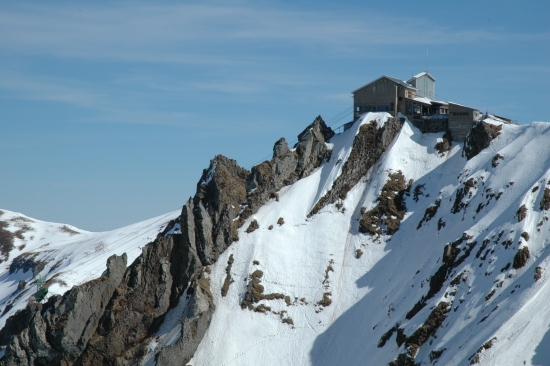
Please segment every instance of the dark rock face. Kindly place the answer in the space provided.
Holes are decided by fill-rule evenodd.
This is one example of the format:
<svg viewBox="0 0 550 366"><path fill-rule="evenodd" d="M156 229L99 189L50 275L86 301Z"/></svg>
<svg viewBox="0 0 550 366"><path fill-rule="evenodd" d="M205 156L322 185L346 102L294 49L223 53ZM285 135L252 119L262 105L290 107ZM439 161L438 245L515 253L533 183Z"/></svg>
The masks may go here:
<svg viewBox="0 0 550 366"><path fill-rule="evenodd" d="M180 235L176 235L158 239L144 248L142 253L127 270L122 281L112 296L99 322L95 333L78 361L85 365L102 364L134 364L141 353L140 347L148 335L155 331L162 322L165 313L172 307L176 306L178 300L200 263L195 252L181 243Z"/></svg>
<svg viewBox="0 0 550 366"><path fill-rule="evenodd" d="M358 183L361 178L366 175L369 170L378 160L390 145L401 129L402 126L400 120L395 118L391 118L386 121L383 127L378 129L375 121L362 125L355 137L352 150L348 159L343 166L341 175L336 179L331 190L318 201L308 216L312 216L324 207L329 204L335 203L338 199L344 199L350 189Z"/></svg>
<svg viewBox="0 0 550 366"><path fill-rule="evenodd" d="M197 185L197 194L183 206L180 218L171 221L155 241L144 247L140 256L126 269L126 255L109 257L107 274L97 279L75 287L62 296L52 296L46 304L32 303L9 318L0 333L0 345L7 348L0 365L94 365L98 364L125 365L137 364L145 354L151 338L163 321L168 310L174 307L189 284L190 303L182 317L182 328L179 340L172 346L163 348L156 359L159 365L185 364L193 355L208 327L215 308L209 282L204 274L206 266L213 264L232 242L238 240L237 229L270 198L277 197L276 191L288 184L308 175L330 155L325 143L334 133L319 116L300 136L295 151L290 151L283 138L275 144L273 159L256 166L251 173L237 165L235 161L219 155L212 160ZM11 271L37 269L39 264L26 254L15 260ZM177 224L181 225L181 234L166 234ZM263 295L269 297L279 294Z"/></svg>
<svg viewBox="0 0 550 366"><path fill-rule="evenodd" d="M208 169L203 171L203 175L197 186L197 192L193 200L188 202L182 211L182 233L187 240L189 245L195 244L200 258L203 265L208 265L214 263L222 252L234 241L238 240L237 229L233 220L238 216L241 205L246 198L246 187L245 183L249 172L238 166L235 160L218 155L211 161ZM191 237L195 231L195 238ZM190 231L194 226L195 230Z"/></svg>
<svg viewBox="0 0 550 366"><path fill-rule="evenodd" d="M186 308L182 322L182 328L180 337L174 345L165 347L160 352L157 359L157 366L185 365L193 357L194 353L207 330L211 320L215 307L210 289L210 285L209 281L201 275L197 278L193 293L188 307Z"/></svg>
<svg viewBox="0 0 550 366"><path fill-rule="evenodd" d="M523 248L519 249L517 253L515 254L513 262L513 268L517 270L521 268L526 264L530 257L529 247L525 246Z"/></svg>
<svg viewBox="0 0 550 366"><path fill-rule="evenodd" d="M109 258L107 264L108 274L80 286L76 286L63 296L52 296L46 304L32 303L8 319L6 325L0 332L0 343L6 346L6 355L2 361L6 365L46 365L73 364L84 350L87 343L93 335L98 322L112 295L122 279L126 268L126 255L121 256L113 256Z"/></svg>
<svg viewBox="0 0 550 366"><path fill-rule="evenodd" d="M481 151L489 146L491 141L497 137L500 133L502 126L497 126L483 122L480 122L475 125L467 136L464 151L468 160L469 160L481 152Z"/></svg>
<svg viewBox="0 0 550 366"><path fill-rule="evenodd" d="M284 186L289 185L307 176L324 161L330 157L331 151L327 148L326 143L335 133L328 127L319 115L303 132L298 135L298 141L294 151L289 150L286 142L283 138L277 141L273 149L273 158L254 167L246 182L246 188L248 192L247 202L238 221L240 226L271 198L275 197L275 193Z"/></svg>

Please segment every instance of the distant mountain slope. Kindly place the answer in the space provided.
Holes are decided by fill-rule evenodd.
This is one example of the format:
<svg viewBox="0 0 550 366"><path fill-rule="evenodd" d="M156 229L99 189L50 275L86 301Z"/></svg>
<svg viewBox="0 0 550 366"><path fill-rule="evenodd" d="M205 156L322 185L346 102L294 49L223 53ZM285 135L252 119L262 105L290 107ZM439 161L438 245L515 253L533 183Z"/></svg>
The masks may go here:
<svg viewBox="0 0 550 366"><path fill-rule="evenodd" d="M82 230L69 225L51 223L33 219L21 214L5 210L0 210L0 229L3 233L1 251L2 261L6 264L0 268L0 310L3 314L0 318L0 327L4 326L6 319L24 306L37 289L32 283L38 278L46 278L50 295L63 294L73 286L78 285L99 277L105 271L107 258L114 254L120 255L127 253L129 261L133 261L141 252L141 248L151 241L165 228L169 221L178 217L180 210L112 231L95 233ZM25 281L26 285L18 291L19 281Z"/></svg>

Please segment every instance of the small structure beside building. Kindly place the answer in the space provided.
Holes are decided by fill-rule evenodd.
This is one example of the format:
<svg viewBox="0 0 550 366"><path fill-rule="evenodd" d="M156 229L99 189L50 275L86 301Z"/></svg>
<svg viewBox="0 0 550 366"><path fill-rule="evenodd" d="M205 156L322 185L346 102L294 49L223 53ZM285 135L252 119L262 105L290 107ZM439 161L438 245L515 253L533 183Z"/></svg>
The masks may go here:
<svg viewBox="0 0 550 366"><path fill-rule="evenodd" d="M412 123L423 131L449 131L454 141L464 141L473 124L482 115L478 109L468 107L455 103L436 100L435 95L435 78L427 72L422 72L405 81L390 76L384 75L357 89L352 92L354 101L353 112L353 122L361 115L368 112L387 112L396 117L400 114L407 117ZM512 122L504 118L500 119Z"/></svg>

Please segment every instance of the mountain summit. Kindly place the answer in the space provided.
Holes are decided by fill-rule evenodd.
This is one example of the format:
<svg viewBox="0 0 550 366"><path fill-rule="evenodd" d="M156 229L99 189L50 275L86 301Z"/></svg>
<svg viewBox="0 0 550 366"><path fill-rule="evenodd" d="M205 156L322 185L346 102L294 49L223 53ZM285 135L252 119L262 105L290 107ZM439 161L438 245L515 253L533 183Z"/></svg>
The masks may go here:
<svg viewBox="0 0 550 366"><path fill-rule="evenodd" d="M196 194L179 211L107 233L88 233L66 225L40 222L12 212L0 211L0 252L5 265L0 279L2 364L9 365L340 365L549 365L550 314L548 281L550 226L550 124L511 125L486 116L475 123L464 142L450 141L446 132L421 131L408 120L393 118L389 113L364 113L347 131L335 135L320 116L298 136L298 143L291 148L283 138L274 144L273 157L248 171L224 156L216 156L198 181ZM33 296L40 287L49 289L49 298Z"/></svg>

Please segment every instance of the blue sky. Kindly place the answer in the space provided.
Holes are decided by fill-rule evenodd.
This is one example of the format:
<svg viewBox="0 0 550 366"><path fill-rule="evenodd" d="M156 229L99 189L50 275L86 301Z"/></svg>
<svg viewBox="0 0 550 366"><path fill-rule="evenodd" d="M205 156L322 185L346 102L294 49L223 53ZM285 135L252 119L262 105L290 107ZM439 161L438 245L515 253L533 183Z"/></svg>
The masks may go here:
<svg viewBox="0 0 550 366"><path fill-rule="evenodd" d="M180 208L194 192L202 171L216 154L226 155L248 169L271 154L273 143L282 136L292 143L298 133L319 114L338 126L351 119L351 91L384 74L404 79L426 69L426 50L429 49L429 71L437 78L436 93L439 97L517 120L520 124L550 119L550 21L550 2L541 0L522 3L511 1L413 2L409 1L353 2L314 1L166 2L159 4L131 2L0 2L0 207L44 220L67 223L92 231L110 230ZM347 110L347 114L333 122L332 117Z"/></svg>

